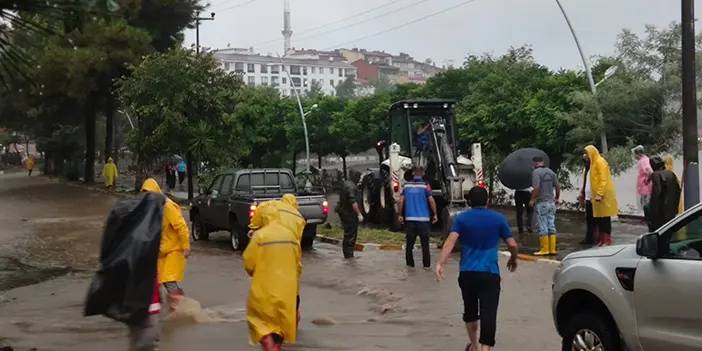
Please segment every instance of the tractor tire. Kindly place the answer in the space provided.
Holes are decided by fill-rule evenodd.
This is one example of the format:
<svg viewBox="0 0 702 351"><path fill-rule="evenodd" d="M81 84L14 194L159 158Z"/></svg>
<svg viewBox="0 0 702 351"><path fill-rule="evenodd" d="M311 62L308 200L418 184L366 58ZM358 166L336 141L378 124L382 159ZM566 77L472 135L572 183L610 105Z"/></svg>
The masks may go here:
<svg viewBox="0 0 702 351"><path fill-rule="evenodd" d="M359 206L365 222L377 223L379 219L379 213L381 212L379 209L379 192L376 190L375 181L372 175L368 175L362 179L358 197Z"/></svg>

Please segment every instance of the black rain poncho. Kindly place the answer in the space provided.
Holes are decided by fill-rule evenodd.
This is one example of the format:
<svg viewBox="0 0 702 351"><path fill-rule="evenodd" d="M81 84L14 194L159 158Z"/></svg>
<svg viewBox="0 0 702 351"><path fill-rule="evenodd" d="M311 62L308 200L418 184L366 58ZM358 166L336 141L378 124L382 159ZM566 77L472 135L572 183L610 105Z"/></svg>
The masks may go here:
<svg viewBox="0 0 702 351"><path fill-rule="evenodd" d="M120 201L111 210L104 229L102 241L99 267L92 281L86 298L84 312L86 316L101 314L113 319L130 324L136 323L146 318L156 282L156 274L165 196L155 193L145 193L136 198Z"/></svg>

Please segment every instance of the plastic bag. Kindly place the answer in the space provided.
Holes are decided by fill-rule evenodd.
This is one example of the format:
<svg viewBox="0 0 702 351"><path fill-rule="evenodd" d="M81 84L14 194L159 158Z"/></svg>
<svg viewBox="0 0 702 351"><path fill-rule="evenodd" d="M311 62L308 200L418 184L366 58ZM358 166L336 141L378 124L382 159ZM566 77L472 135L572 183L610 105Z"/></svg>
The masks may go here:
<svg viewBox="0 0 702 351"><path fill-rule="evenodd" d="M103 234L100 258L100 265L89 288L84 307L84 316L101 314L113 319L130 324L136 323L146 318L155 286L165 196L155 193L144 193L138 197L118 202L110 212Z"/></svg>

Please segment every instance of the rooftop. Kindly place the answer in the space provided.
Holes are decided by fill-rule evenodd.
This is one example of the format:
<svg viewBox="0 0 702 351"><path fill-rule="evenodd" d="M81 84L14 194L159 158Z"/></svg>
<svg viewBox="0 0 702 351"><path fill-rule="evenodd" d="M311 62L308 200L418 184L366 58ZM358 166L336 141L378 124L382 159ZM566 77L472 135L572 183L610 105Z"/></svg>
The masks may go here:
<svg viewBox="0 0 702 351"><path fill-rule="evenodd" d="M249 63L256 63L279 64L281 63L281 58L277 57L264 55L247 53L248 54L235 53L228 51L217 51L213 53L216 58L223 61ZM312 58L304 58L286 57L282 59L283 64L302 65L309 65L329 67L349 68L354 69L356 68L352 65L343 61L332 61L324 59Z"/></svg>

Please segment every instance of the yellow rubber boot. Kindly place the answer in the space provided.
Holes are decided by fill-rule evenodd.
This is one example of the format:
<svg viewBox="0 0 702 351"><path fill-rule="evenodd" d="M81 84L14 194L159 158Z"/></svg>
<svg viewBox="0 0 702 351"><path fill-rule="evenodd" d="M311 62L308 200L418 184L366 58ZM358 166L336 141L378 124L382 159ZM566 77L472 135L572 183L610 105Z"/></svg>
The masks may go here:
<svg viewBox="0 0 702 351"><path fill-rule="evenodd" d="M557 235L553 234L551 235L549 235L549 251L551 255L556 255L557 253Z"/></svg>
<svg viewBox="0 0 702 351"><path fill-rule="evenodd" d="M550 254L549 247L549 236L547 235L541 235L540 237L539 235L540 250L536 252L532 253L536 256L545 256Z"/></svg>

